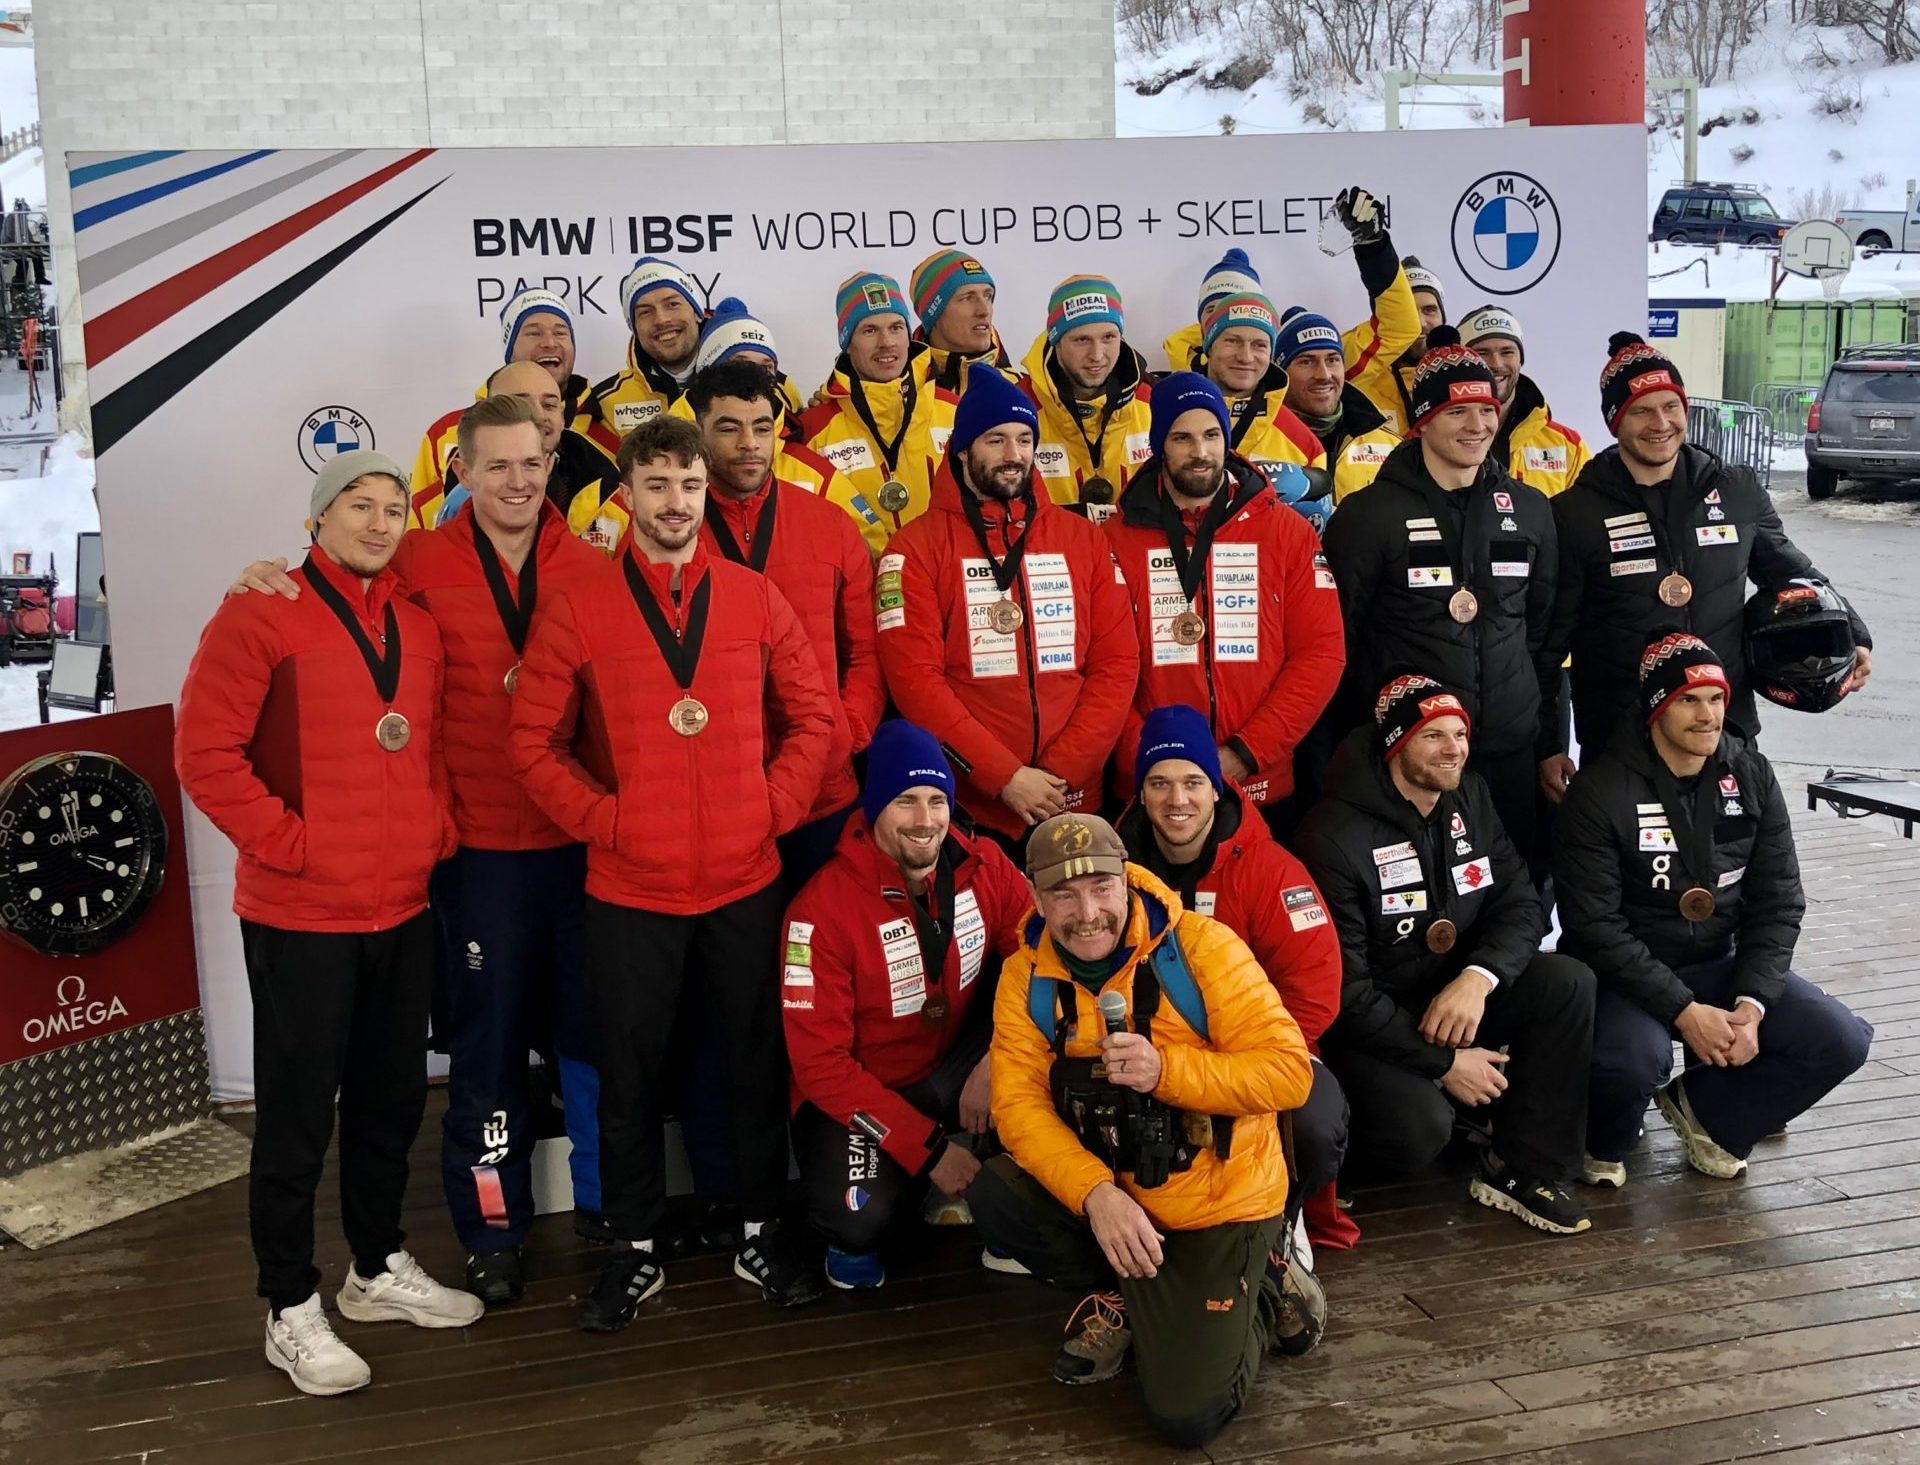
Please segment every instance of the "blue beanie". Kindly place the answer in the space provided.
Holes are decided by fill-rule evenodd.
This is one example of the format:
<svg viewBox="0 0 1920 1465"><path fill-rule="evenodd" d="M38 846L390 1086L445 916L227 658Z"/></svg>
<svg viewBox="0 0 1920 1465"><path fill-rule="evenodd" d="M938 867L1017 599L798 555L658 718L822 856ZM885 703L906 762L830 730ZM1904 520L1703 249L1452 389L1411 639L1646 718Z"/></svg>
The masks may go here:
<svg viewBox="0 0 1920 1465"><path fill-rule="evenodd" d="M1224 433L1231 434L1231 421L1224 397L1219 387L1206 377L1194 372L1174 372L1153 385L1150 396L1149 452L1153 458L1161 457L1166 435L1175 421L1186 412L1202 409L1211 411L1218 419Z"/></svg>
<svg viewBox="0 0 1920 1465"><path fill-rule="evenodd" d="M937 738L928 731L902 718L885 721L876 730L867 751L867 769L861 803L870 828L893 800L911 788L926 786L941 789L952 802L956 793L951 769Z"/></svg>
<svg viewBox="0 0 1920 1465"><path fill-rule="evenodd" d="M1261 279L1245 251L1237 247L1227 250L1219 262L1209 268L1203 278L1196 311L1196 318L1204 314L1208 305L1218 299L1230 294L1262 293Z"/></svg>
<svg viewBox="0 0 1920 1465"><path fill-rule="evenodd" d="M720 363L743 351L756 351L768 356L778 367L778 351L771 333L764 323L752 314L741 299L729 295L716 304L710 317L701 327L695 358L695 370L702 370Z"/></svg>
<svg viewBox="0 0 1920 1465"><path fill-rule="evenodd" d="M1328 318L1294 305L1283 315L1275 343L1274 356L1283 367L1305 352L1325 350L1343 352L1343 344L1338 330Z"/></svg>
<svg viewBox="0 0 1920 1465"><path fill-rule="evenodd" d="M1171 759L1189 760L1207 774L1216 794L1222 790L1223 780L1217 746L1205 716L1193 707L1181 704L1156 707L1144 717L1135 760L1137 797L1152 767L1159 762Z"/></svg>
<svg viewBox="0 0 1920 1465"><path fill-rule="evenodd" d="M621 282L620 295L623 317L631 331L634 305L640 297L660 287L670 288L684 298L697 319L704 319L707 312L698 296L699 287L690 274L669 260L654 255L645 255L636 260L633 268Z"/></svg>
<svg viewBox="0 0 1920 1465"><path fill-rule="evenodd" d="M970 365L966 389L956 410L948 450L954 459L963 459L967 450L978 437L1002 425L1018 422L1028 426L1038 439L1038 417L1032 401L997 369L988 363L976 361Z"/></svg>
<svg viewBox="0 0 1920 1465"><path fill-rule="evenodd" d="M571 314L561 297L542 288L532 288L520 292L507 302L500 313L502 327L505 361L511 364L516 340L521 327L530 315L541 313L554 315L564 322L571 332L573 323Z"/></svg>

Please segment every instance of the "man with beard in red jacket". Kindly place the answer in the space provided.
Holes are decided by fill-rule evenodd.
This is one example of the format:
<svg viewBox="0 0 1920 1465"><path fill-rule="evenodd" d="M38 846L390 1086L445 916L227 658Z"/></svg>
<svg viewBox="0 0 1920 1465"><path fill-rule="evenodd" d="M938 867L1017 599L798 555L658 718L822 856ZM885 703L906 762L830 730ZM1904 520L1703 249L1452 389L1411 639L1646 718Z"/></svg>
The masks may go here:
<svg viewBox="0 0 1920 1465"><path fill-rule="evenodd" d="M778 1220L786 1173L785 1080L776 979L781 907L776 837L799 826L814 803L835 731L834 712L805 632L787 601L768 579L707 551L700 539L709 462L698 428L667 416L636 429L622 445L619 462L633 533L609 572L557 598L527 644L508 734L507 755L537 805L588 848L585 959L588 1017L599 1044L602 1194L615 1248L576 1320L588 1332L623 1329L666 1279L655 1245L665 1214L663 1101L677 1012L683 998L701 1004L730 1041L730 1096L743 1225L733 1270L781 1308L815 1301L823 1291Z"/></svg>
<svg viewBox="0 0 1920 1465"><path fill-rule="evenodd" d="M397 598L389 562L407 524L406 477L387 456L363 449L334 457L315 479L309 502L314 545L296 574L313 593L297 602L251 595L226 598L203 633L181 694L175 754L182 789L236 847L235 898L253 1007L257 1118L250 1171L249 1222L261 1296L269 1302L265 1356L305 1393L330 1396L366 1386L368 1365L332 1331L316 1290L313 1201L339 1108L342 1221L354 1258L337 1303L351 1321L405 1320L426 1327L464 1327L483 1315L480 1299L437 1285L405 1249L400 1221L411 1149L426 1098L425 1046L434 950L426 890L432 866L455 847L441 743L442 646L431 617Z"/></svg>
<svg viewBox="0 0 1920 1465"><path fill-rule="evenodd" d="M912 1213L927 1187L962 1201L980 1165L966 1137L984 1135L990 1122L987 1054L998 961L1013 950L1019 920L1031 899L1025 880L996 844L952 827L953 776L935 738L906 721L884 723L873 740L860 813L847 822L834 855L789 908L783 974L783 1013L793 1074L794 1140L813 1225L828 1241L826 1279L841 1290L878 1288L886 1278L879 1247L897 1218Z"/></svg>
<svg viewBox="0 0 1920 1465"><path fill-rule="evenodd" d="M1098 808L1102 770L1122 728L1139 673L1139 653L1125 581L1099 528L1051 503L1033 463L1038 417L1030 400L991 366L974 364L934 486L930 510L895 534L878 564L875 601L881 659L890 693L903 715L934 734L959 772L961 803L978 825L1018 856L1029 829L1054 813Z"/></svg>
<svg viewBox="0 0 1920 1465"><path fill-rule="evenodd" d="M1228 447L1230 416L1220 389L1201 375L1185 372L1168 376L1153 389L1149 446L1153 456L1135 475L1105 530L1131 591L1144 667L1116 760L1121 789L1132 792L1134 754L1142 720L1156 707L1179 703L1205 709L1223 773L1261 814L1276 818L1295 790L1294 752L1338 688L1346 657L1340 602L1316 536L1307 521L1281 503L1264 475Z"/></svg>
<svg viewBox="0 0 1920 1465"><path fill-rule="evenodd" d="M1205 716L1193 707L1175 704L1148 713L1140 735L1135 801L1115 824L1132 860L1148 869L1181 896L1183 906L1224 923L1248 945L1299 1025L1313 1059L1313 1085L1308 1100L1291 1114L1297 1182L1289 1191L1289 1213L1304 1211L1312 1243L1342 1250L1353 1245L1359 1230L1335 1205L1332 1187L1346 1149L1347 1103L1336 1078L1318 1059L1319 1040L1340 1010L1341 958L1337 934L1318 889L1299 860L1275 840L1240 788L1224 777Z"/></svg>

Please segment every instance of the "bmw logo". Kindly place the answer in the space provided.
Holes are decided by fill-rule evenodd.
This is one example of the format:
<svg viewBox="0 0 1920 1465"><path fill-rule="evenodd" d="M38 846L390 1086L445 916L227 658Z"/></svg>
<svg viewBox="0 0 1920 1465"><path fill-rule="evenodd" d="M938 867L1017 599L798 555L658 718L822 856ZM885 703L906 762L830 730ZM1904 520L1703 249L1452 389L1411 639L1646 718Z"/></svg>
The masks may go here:
<svg viewBox="0 0 1920 1465"><path fill-rule="evenodd" d="M351 407L328 405L308 414L302 422L297 440L300 458L309 470L318 473L328 460L345 452L375 448L374 430L364 416Z"/></svg>
<svg viewBox="0 0 1920 1465"><path fill-rule="evenodd" d="M1562 230L1557 208L1548 190L1527 174L1496 171L1477 180L1463 193L1453 215L1452 244L1455 260L1462 273L1477 286L1493 295L1514 295L1532 288L1548 274L1557 258Z"/></svg>

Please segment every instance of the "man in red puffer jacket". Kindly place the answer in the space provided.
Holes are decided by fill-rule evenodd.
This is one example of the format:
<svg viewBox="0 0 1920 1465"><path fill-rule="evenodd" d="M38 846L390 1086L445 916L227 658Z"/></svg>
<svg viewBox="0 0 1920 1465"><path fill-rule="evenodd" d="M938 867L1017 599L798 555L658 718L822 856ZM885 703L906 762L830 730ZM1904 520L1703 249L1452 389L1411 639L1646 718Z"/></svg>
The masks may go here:
<svg viewBox="0 0 1920 1465"><path fill-rule="evenodd" d="M576 1318L588 1332L623 1329L666 1279L654 1245L664 1218L663 1094L680 1000L702 1003L731 1041L729 1081L744 1234L733 1269L781 1308L817 1300L823 1289L777 1221L788 1166L776 962L782 908L776 838L800 825L815 803L835 730L834 710L804 630L786 600L766 577L707 552L699 537L710 461L697 427L667 415L636 429L622 445L618 466L632 512L632 538L606 574L558 597L529 639L507 739L508 757L536 802L563 830L587 843L586 985L590 1020L599 1042L602 1192L615 1250Z"/></svg>
<svg viewBox="0 0 1920 1465"><path fill-rule="evenodd" d="M424 1111L426 1027L434 956L426 887L433 865L455 848L441 744L442 645L431 617L398 599L388 562L405 529L408 505L405 474L385 455L358 450L333 458L315 480L309 504L315 544L297 574L313 593L294 601L251 595L225 599L204 632L181 693L175 757L183 790L236 847L235 898L254 1009L256 1108L248 1210L261 1296L269 1301L265 1353L304 1393L341 1394L370 1382L368 1365L333 1334L315 1290L312 1208L339 1101L343 1222L354 1258L337 1305L352 1321L403 1320L430 1327L466 1326L484 1311L478 1298L437 1285L404 1249L400 1222L409 1151Z"/></svg>
<svg viewBox="0 0 1920 1465"><path fill-rule="evenodd" d="M933 735L902 720L884 723L873 739L860 813L847 822L834 855L788 909L782 1005L793 1077L794 1143L814 1227L828 1239L827 1279L840 1290L879 1287L886 1277L878 1249L895 1220L914 1209L927 1186L961 1201L980 1167L966 1137L984 1135L990 1123L988 1053L998 961L1015 947L1019 920L1032 898L1025 879L996 845L951 827L952 772Z"/></svg>
<svg viewBox="0 0 1920 1465"><path fill-rule="evenodd" d="M1313 1059L1311 1093L1292 1118L1298 1184L1290 1190L1290 1212L1303 1207L1313 1244L1344 1250L1357 1240L1359 1230L1335 1205L1332 1187L1346 1149L1347 1104L1338 1082L1317 1057L1320 1037L1338 1015L1343 967L1337 933L1318 889L1299 860L1276 841L1240 789L1222 776L1205 717L1195 708L1175 704L1149 712L1142 729L1135 801L1115 824L1132 858L1178 893L1185 907L1220 921L1247 943L1299 1025Z"/></svg>
<svg viewBox="0 0 1920 1465"><path fill-rule="evenodd" d="M929 511L896 533L877 566L875 605L881 660L895 704L906 717L934 734L959 772L960 801L978 825L1016 853L1033 825L1058 812L1098 809L1103 768L1120 734L1139 674L1139 651L1126 584L1100 529L1052 503L1033 464L1038 417L1030 400L991 366L974 364L934 486Z"/></svg>

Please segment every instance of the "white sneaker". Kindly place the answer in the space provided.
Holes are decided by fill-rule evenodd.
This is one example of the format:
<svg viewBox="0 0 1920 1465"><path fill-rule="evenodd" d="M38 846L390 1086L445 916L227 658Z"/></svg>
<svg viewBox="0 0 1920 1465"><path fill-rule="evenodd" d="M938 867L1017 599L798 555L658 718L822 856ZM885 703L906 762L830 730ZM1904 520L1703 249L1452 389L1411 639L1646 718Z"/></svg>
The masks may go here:
<svg viewBox="0 0 1920 1465"><path fill-rule="evenodd" d="M486 1309L480 1299L468 1293L443 1286L432 1279L409 1253L401 1249L388 1257L388 1270L370 1279L362 1278L352 1266L336 1300L341 1314L354 1322L403 1321L427 1328L466 1327L480 1318Z"/></svg>
<svg viewBox="0 0 1920 1465"><path fill-rule="evenodd" d="M956 1198L933 1186L929 1191L923 1210L923 1219L925 1224L936 1227L955 1227L970 1226L974 1223L971 1210L964 1198Z"/></svg>
<svg viewBox="0 0 1920 1465"><path fill-rule="evenodd" d="M265 1333L264 1353L268 1362L288 1375L296 1387L308 1395L329 1396L358 1390L371 1382L371 1370L363 1359L335 1335L317 1292L298 1306L283 1310L277 1320L269 1310Z"/></svg>
<svg viewBox="0 0 1920 1465"><path fill-rule="evenodd" d="M1304 1210L1296 1216L1293 1234L1293 1244L1291 1258L1309 1272L1314 1271L1314 1255L1304 1216Z"/></svg>
<svg viewBox="0 0 1920 1465"><path fill-rule="evenodd" d="M1581 1182L1595 1187L1625 1188L1627 1173L1624 1162L1599 1160L1591 1156L1583 1156Z"/></svg>
<svg viewBox="0 0 1920 1465"><path fill-rule="evenodd" d="M981 1264L985 1269L1005 1275L1032 1276L1030 1270L1021 1262L1009 1254L998 1251L991 1246L983 1247L981 1255Z"/></svg>
<svg viewBox="0 0 1920 1465"><path fill-rule="evenodd" d="M1714 1178L1733 1179L1743 1175L1747 1168L1746 1160L1736 1157L1715 1142L1696 1118L1686 1097L1682 1081L1677 1079L1655 1091L1654 1098L1657 1106L1681 1140L1689 1163L1698 1172Z"/></svg>

